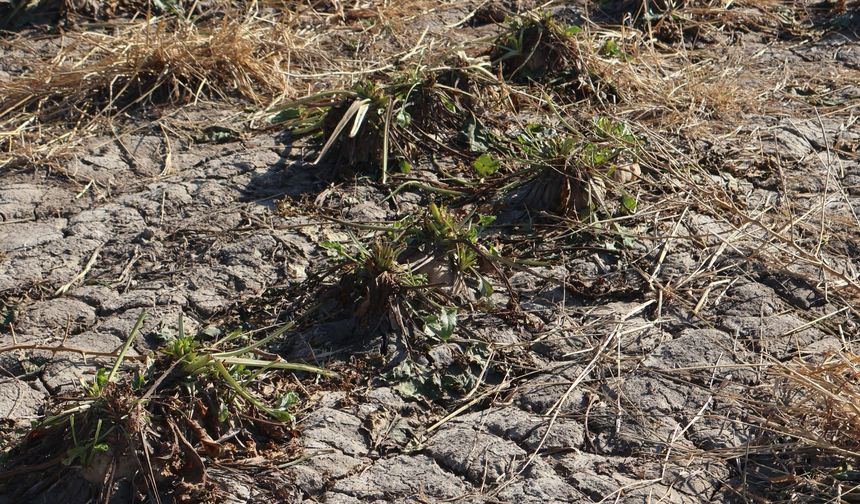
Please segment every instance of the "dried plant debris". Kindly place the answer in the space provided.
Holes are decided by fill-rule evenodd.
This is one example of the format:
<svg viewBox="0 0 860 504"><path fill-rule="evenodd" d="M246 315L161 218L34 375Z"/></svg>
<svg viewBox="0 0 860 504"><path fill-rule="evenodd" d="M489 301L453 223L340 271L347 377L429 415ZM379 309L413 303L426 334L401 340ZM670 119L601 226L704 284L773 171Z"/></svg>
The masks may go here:
<svg viewBox="0 0 860 504"><path fill-rule="evenodd" d="M72 104L94 107L83 111L95 112L104 107L121 109L135 102L164 98L172 100L190 99L199 94L221 93L225 96L235 93L253 100L258 92L284 89L283 78L270 72L271 67L280 65L290 54L270 54L275 47L288 48L291 43L288 33L278 27L267 29L241 21L219 21L200 26L173 19L166 19L122 29L116 34L85 33L71 36L59 61L80 51L91 51L87 58L72 65L48 64L36 66L24 78L2 82L3 108L15 107L21 110L48 109L51 114L81 112L71 109Z"/></svg>
<svg viewBox="0 0 860 504"><path fill-rule="evenodd" d="M756 405L757 413L753 420L761 429L758 447L744 470L747 484L742 490L749 497L780 501L796 498L817 502L835 499L851 502L860 497L860 472L857 465L860 458L860 412L857 407L860 402L860 357L850 352L839 352L827 356L818 363L799 361L776 365L772 371L777 383L769 396L756 397L762 401Z"/></svg>
<svg viewBox="0 0 860 504"><path fill-rule="evenodd" d="M168 14L190 14L192 9L197 7L198 2L166 0L113 0L102 2L91 0L10 0L0 11L0 29L19 29L28 25L46 25L61 22L71 22L101 20L110 20L118 17L129 18Z"/></svg>
<svg viewBox="0 0 860 504"><path fill-rule="evenodd" d="M262 25L240 15L233 19L213 20L196 24L177 17L160 18L120 27L113 33L96 32L70 33L55 58L34 63L27 73L13 79L0 79L0 128L4 132L0 137L0 165L32 161L35 156L55 157L62 148L59 142L73 144L83 137L104 129L103 118L169 104L180 105L210 97L231 100L237 98L263 102L262 93L280 93L289 89L285 75L272 69L299 58L292 32L283 19L275 19L272 24ZM66 128L54 135L44 134L55 128Z"/></svg>
<svg viewBox="0 0 860 504"><path fill-rule="evenodd" d="M618 19L629 19L646 28L660 41L668 43L711 43L736 39L742 34L751 32L772 34L793 33L800 27L801 20L796 17L800 13L793 11L777 0L723 2L710 0L617 0L603 3L602 10Z"/></svg>

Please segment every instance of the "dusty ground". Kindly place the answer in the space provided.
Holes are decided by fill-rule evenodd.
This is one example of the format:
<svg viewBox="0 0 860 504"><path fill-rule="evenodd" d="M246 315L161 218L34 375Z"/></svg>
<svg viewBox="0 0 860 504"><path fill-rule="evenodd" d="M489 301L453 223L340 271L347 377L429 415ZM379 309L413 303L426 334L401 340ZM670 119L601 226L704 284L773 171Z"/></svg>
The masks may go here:
<svg viewBox="0 0 860 504"><path fill-rule="evenodd" d="M673 43L692 67L666 74L680 88L696 68L716 69L717 78L692 94L685 124L650 130L650 147L666 164L644 159L637 214L623 243L608 234L557 231L525 247L520 217L503 214L488 235L506 248L547 262L526 270L504 268L512 292L496 277L493 308L477 304L461 310L455 339L413 342L412 359L442 374L466 358L487 370L459 391L428 398L388 377L407 337L396 333L385 356L379 355L381 337L355 338L344 320L320 321L288 333L269 349L289 361L305 361L340 371L349 378L335 384L304 375L288 378L302 398L291 435L274 443L289 444L288 456L274 464L262 448L258 457L204 459L226 502L696 502L791 498L778 486L805 485L802 494L825 501L839 484L855 500L860 479L836 481L794 467L796 451L773 447L798 438L779 429L783 391L773 369L857 351L860 260L860 50L854 17L832 29L823 13L809 33L795 36L782 29L724 29L710 39ZM16 163L0 169L0 411L9 448L62 397L80 393L80 378L91 379L96 368L110 366L143 309L148 317L128 355L139 357L158 350L182 313L188 332L208 327L255 329L283 322L312 301L298 298L309 280L335 260L324 241L349 241L349 227L322 218L381 224L424 210L432 194L413 187L388 197L398 182L381 185L374 177L332 180L310 164L320 143L270 130L248 130L224 144L194 142L200 124L239 125L243 110L207 102L119 121L116 132L87 137L60 163ZM85 502L99 492L85 482L86 470L73 470L62 479L44 477L5 502ZM445 5L418 18L432 27L465 17L478 5ZM650 119L634 102L613 108L614 116L635 125ZM462 24L449 37L479 37L501 27ZM810 468L831 455L827 450L803 455ZM564 8L565 15L589 15L580 4ZM8 80L27 69L3 68ZM743 98L740 106L716 102ZM114 500L129 502L128 489ZM696 100L718 103L701 109Z"/></svg>

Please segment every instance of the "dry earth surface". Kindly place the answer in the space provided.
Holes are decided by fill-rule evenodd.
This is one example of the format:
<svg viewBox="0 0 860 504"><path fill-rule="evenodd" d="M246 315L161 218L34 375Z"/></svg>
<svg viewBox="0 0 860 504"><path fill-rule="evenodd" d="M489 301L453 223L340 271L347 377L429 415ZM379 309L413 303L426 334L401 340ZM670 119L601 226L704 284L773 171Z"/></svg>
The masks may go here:
<svg viewBox="0 0 860 504"><path fill-rule="evenodd" d="M36 149L0 167L0 415L6 452L0 502L457 502L858 502L857 446L841 441L860 431L856 411L839 426L825 425L827 408L856 397L860 285L860 51L857 6L783 2L745 3L727 10L737 18L689 18L693 28L651 34L642 19L619 25L612 9L572 1L544 7L567 25L578 23L598 50L615 39L621 56L600 52L622 98L611 104L586 93L552 108L546 88L526 83L486 85L499 109L483 108L500 137L514 138L525 123L579 125L602 116L624 125L645 145L634 154L640 173L625 182L636 209L550 216L516 206L502 188L515 163L485 177L474 175L467 147L442 137L434 156L417 155L408 175L394 169L384 185L374 171L343 177L312 163L326 138L291 135L281 127L261 127L268 106L226 93L177 103L154 95L87 130L54 157ZM229 404L220 420L200 398L219 387L217 376L157 382L147 400L175 406L189 422L141 420L141 443L108 447L87 461L71 457L67 430L63 452L39 453L40 423L86 395L81 385L112 366L142 311L147 314L115 379L119 387L177 338L180 313L185 331L207 342L235 328L260 337L301 316L297 326L267 344L258 356L312 364L339 372L338 379L271 370L246 380L250 391L270 403L286 390L299 398L283 426L229 390L216 401ZM432 322L387 314L376 331L356 331L356 310L332 310L341 269L322 275L342 260L332 242L369 244L388 232L369 229L423 214L433 201L461 216L473 211L498 217L479 230L477 246L511 258L481 268L493 294L439 294L459 309L452 337L424 331ZM373 78L376 64L397 70L461 43L471 58L486 57L497 34L509 28L503 19L535 5L491 1L420 3L396 13L384 3L316 5L318 18L303 4L295 38L342 51L340 61L369 57L338 76L320 61L281 68L297 77L274 103ZM103 23L23 28L3 35L0 77L10 86L56 55L70 31L114 29ZM807 393L828 364L847 362L848 384L815 397ZM178 470L147 478L143 452L164 460L179 456ZM1 137L7 154L23 146ZM488 63L487 79L505 77ZM158 377L176 371L162 364Z"/></svg>

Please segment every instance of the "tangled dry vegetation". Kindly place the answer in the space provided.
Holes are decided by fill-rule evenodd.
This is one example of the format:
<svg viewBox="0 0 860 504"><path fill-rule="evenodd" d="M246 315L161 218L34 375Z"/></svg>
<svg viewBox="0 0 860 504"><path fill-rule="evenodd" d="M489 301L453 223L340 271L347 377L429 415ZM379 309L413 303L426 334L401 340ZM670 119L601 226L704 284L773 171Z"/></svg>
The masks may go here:
<svg viewBox="0 0 860 504"><path fill-rule="evenodd" d="M721 58L694 50L697 44L727 43L741 31L789 36L808 32L812 13L779 1L694 1L610 2L605 14L625 24L566 18L564 7L464 10L460 18L405 29L436 4L414 0L406 2L275 1L263 2L143 2L102 7L86 2L12 2L2 15L4 27L19 30L31 17L59 15L64 28L43 41L26 31L5 32L1 41L10 61L0 78L0 171L39 165L59 172L81 142L152 121L166 135L190 135L170 120L178 109L215 105L233 111L235 129L202 130L232 138L248 132L284 132L316 149L309 158L331 182L370 178L392 195L418 189L429 201L394 223L347 222L310 202L281 201L282 213L302 207L343 230L347 239L323 243L332 256L285 303L301 316L263 339L263 332L187 336L180 325L161 353L125 372L125 353L79 397L59 400L50 415L7 455L3 484L38 468L84 466L88 479L97 484L137 475L136 492L156 502L165 491L205 499L205 465L196 444L212 459L250 456L249 440L264 438L284 443L302 387L339 386L357 377L325 378L304 386L291 374L333 376L333 371L286 362L269 352L271 342L325 320L351 319L358 340L382 336L382 355L400 344L406 354L389 376L415 394L455 408L493 388L488 379L518 373L521 348L493 349L493 359L461 322L472 313L486 311L531 325L508 278L515 271L535 274L566 256L597 246L618 251L625 268L638 273L641 281L596 282L561 280L568 293L595 298L650 288L697 314L726 279L714 264L735 245L725 240L693 273L673 284L655 285L663 255L654 267L632 241L657 251L656 228L693 209L732 229L734 238L756 236L762 245L747 256L750 263L784 264L819 273L830 298L856 317L860 291L851 250L860 221L844 223L756 210L740 205L723 178L715 174L705 151L739 134L741 116L770 112L775 83L746 80L736 54ZM747 406L760 436L746 454L713 454L718 457L746 457L736 495L748 500L858 499L860 450L860 358L848 348L831 355L768 364L765 385L744 390L736 399ZM443 379L429 376L417 358L430 341L455 341L468 348L469 358ZM758 147L739 145L719 162L733 164ZM265 453L279 464L297 456L285 447ZM449 38L451 28L475 24L469 38ZM200 405L191 417L180 404ZM193 492L175 482L197 483ZM129 453L135 466L122 466Z"/></svg>

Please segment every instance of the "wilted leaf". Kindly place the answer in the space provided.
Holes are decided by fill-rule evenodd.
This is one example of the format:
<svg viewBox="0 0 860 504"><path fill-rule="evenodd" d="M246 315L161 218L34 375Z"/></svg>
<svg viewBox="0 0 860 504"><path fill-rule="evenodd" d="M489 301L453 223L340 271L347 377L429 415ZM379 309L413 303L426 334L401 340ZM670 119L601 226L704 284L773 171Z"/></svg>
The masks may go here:
<svg viewBox="0 0 860 504"><path fill-rule="evenodd" d="M177 15L184 15L184 10L180 4L175 1L169 0L154 0L153 4L157 11L164 12Z"/></svg>
<svg viewBox="0 0 860 504"><path fill-rule="evenodd" d="M0 308L0 327L11 324L15 322L15 312L14 307L5 305L1 305Z"/></svg>
<svg viewBox="0 0 860 504"><path fill-rule="evenodd" d="M496 216L490 215L479 214L478 217L478 222L479 226L484 227L485 227L491 224L496 221Z"/></svg>
<svg viewBox="0 0 860 504"><path fill-rule="evenodd" d="M330 241L323 241L318 244L324 248L333 251L339 255L344 255L345 251L342 244L338 242Z"/></svg>
<svg viewBox="0 0 860 504"><path fill-rule="evenodd" d="M409 380L403 381L394 386L394 389L398 391L402 396L407 397L416 398L420 398L420 394L418 392L418 385L415 380L411 379Z"/></svg>
<svg viewBox="0 0 860 504"><path fill-rule="evenodd" d="M610 174L614 180L623 184L628 183L641 176L641 169L638 163L632 163L624 164L613 167Z"/></svg>
<svg viewBox="0 0 860 504"><path fill-rule="evenodd" d="M280 395L276 401L275 407L278 409L286 410L299 403L300 399L298 395L295 392L291 391L284 394Z"/></svg>
<svg viewBox="0 0 860 504"><path fill-rule="evenodd" d="M166 324L167 323L162 323L160 329L154 334L157 340L162 343L167 343L176 339L176 334L173 328Z"/></svg>
<svg viewBox="0 0 860 504"><path fill-rule="evenodd" d="M608 39L602 47L600 52L605 56L614 57L620 59L625 59L626 56L620 48L617 43L615 39Z"/></svg>
<svg viewBox="0 0 860 504"><path fill-rule="evenodd" d="M397 125L404 128L409 126L412 120L411 115L404 109L406 108L401 108L398 112L395 118Z"/></svg>
<svg viewBox="0 0 860 504"><path fill-rule="evenodd" d="M304 113L302 108L286 108L271 116L269 120L270 124L277 124L302 117L303 117Z"/></svg>
<svg viewBox="0 0 860 504"><path fill-rule="evenodd" d="M425 321L426 323L424 331L429 336L434 336L443 341L447 341L453 334L455 330L457 322L457 314L456 309L443 308L439 315L428 317Z"/></svg>
<svg viewBox="0 0 860 504"><path fill-rule="evenodd" d="M439 93L440 100L445 108L452 113L456 113L456 106L454 102L450 98L447 94L443 93Z"/></svg>
<svg viewBox="0 0 860 504"><path fill-rule="evenodd" d="M205 339L216 339L222 335L223 331L218 327L213 325L209 325L200 331L200 336Z"/></svg>
<svg viewBox="0 0 860 504"><path fill-rule="evenodd" d="M470 114L461 132L469 146L470 151L475 152L486 152L489 148L490 140L489 133L485 127L478 121L474 114Z"/></svg>
<svg viewBox="0 0 860 504"><path fill-rule="evenodd" d="M856 470L847 469L845 470L839 471L832 474L835 479L842 481L860 481L860 471Z"/></svg>
<svg viewBox="0 0 860 504"><path fill-rule="evenodd" d="M479 290L481 297L486 298L491 297L494 291L492 285L488 282L487 278L480 274L479 279Z"/></svg>
<svg viewBox="0 0 860 504"><path fill-rule="evenodd" d="M583 31L583 29L579 26L574 24L567 27L564 32L566 36L572 36L579 33Z"/></svg>

